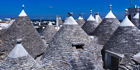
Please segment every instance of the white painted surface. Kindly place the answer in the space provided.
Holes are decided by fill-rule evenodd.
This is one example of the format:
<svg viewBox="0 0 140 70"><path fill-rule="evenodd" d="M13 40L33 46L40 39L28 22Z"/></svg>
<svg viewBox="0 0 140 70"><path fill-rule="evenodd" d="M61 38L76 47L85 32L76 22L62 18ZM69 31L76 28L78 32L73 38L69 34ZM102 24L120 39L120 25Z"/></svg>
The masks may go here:
<svg viewBox="0 0 140 70"><path fill-rule="evenodd" d="M76 22L72 16L71 16L67 18L64 23L66 25L78 25L78 23Z"/></svg>
<svg viewBox="0 0 140 70"><path fill-rule="evenodd" d="M19 15L20 17L24 17L27 16L27 15L23 9Z"/></svg>
<svg viewBox="0 0 140 70"><path fill-rule="evenodd" d="M28 53L25 49L22 44L16 44L12 51L9 53L8 57L12 58L16 58L23 57L29 55Z"/></svg>
<svg viewBox="0 0 140 70"><path fill-rule="evenodd" d="M124 26L122 27L127 26L135 26L129 19L127 15L120 25L120 26Z"/></svg>
<svg viewBox="0 0 140 70"><path fill-rule="evenodd" d="M92 15L91 13L89 17L87 20L88 21L95 21L95 19Z"/></svg>
<svg viewBox="0 0 140 70"><path fill-rule="evenodd" d="M110 10L108 14L107 14L105 18L116 18L114 14L113 14L111 10Z"/></svg>

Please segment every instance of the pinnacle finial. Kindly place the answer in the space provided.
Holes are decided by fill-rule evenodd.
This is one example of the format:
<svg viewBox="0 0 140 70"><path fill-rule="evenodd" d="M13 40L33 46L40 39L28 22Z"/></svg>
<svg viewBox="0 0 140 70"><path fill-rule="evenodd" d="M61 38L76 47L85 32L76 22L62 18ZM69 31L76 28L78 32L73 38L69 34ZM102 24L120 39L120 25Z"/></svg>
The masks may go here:
<svg viewBox="0 0 140 70"><path fill-rule="evenodd" d="M90 11L90 14L92 14L92 8Z"/></svg>
<svg viewBox="0 0 140 70"><path fill-rule="evenodd" d="M128 9L125 9L125 14L127 17L128 13Z"/></svg>
<svg viewBox="0 0 140 70"><path fill-rule="evenodd" d="M68 15L71 16L74 14L71 12L69 12Z"/></svg>
<svg viewBox="0 0 140 70"><path fill-rule="evenodd" d="M112 10L112 5L110 3L109 8L109 10Z"/></svg>
<svg viewBox="0 0 140 70"><path fill-rule="evenodd" d="M99 11L98 13L97 11L95 15L99 15Z"/></svg>
<svg viewBox="0 0 140 70"><path fill-rule="evenodd" d="M17 44L20 44L22 41L21 37L20 39L17 39Z"/></svg>
<svg viewBox="0 0 140 70"><path fill-rule="evenodd" d="M24 3L22 6L22 9L24 9Z"/></svg>
<svg viewBox="0 0 140 70"><path fill-rule="evenodd" d="M57 19L59 16L56 16Z"/></svg>

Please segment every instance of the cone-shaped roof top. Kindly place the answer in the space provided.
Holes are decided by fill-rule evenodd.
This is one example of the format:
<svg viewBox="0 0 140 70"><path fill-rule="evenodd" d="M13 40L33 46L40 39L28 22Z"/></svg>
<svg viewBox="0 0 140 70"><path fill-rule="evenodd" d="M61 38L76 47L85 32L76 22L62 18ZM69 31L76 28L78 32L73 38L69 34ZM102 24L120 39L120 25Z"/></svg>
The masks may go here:
<svg viewBox="0 0 140 70"><path fill-rule="evenodd" d="M128 26L135 26L129 19L127 15L120 25L121 26L123 27Z"/></svg>
<svg viewBox="0 0 140 70"><path fill-rule="evenodd" d="M139 13L135 13L137 14L132 18L135 19L139 19Z"/></svg>
<svg viewBox="0 0 140 70"><path fill-rule="evenodd" d="M78 20L83 20L83 18L84 17L80 16L79 15Z"/></svg>
<svg viewBox="0 0 140 70"><path fill-rule="evenodd" d="M116 18L114 14L113 14L111 10L109 12L105 17L106 18Z"/></svg>
<svg viewBox="0 0 140 70"><path fill-rule="evenodd" d="M140 58L140 52L138 53L132 57L136 58Z"/></svg>
<svg viewBox="0 0 140 70"><path fill-rule="evenodd" d="M88 19L86 20L89 21L95 21L95 19L92 15L92 10L90 10L90 15Z"/></svg>
<svg viewBox="0 0 140 70"><path fill-rule="evenodd" d="M22 45L21 40L23 39L19 39L18 38L17 43L13 49L9 54L7 58L5 58L5 60L1 63L0 64L0 70L27 70L34 69L32 70L36 69L39 69L39 65L38 64L34 59L35 58L32 58L24 48Z"/></svg>
<svg viewBox="0 0 140 70"><path fill-rule="evenodd" d="M91 14L87 20L88 21L95 21L95 19Z"/></svg>
<svg viewBox="0 0 140 70"><path fill-rule="evenodd" d="M95 19L92 15L92 10L90 10L90 16L87 21L83 24L82 28L88 35L92 35L92 34L96 28L99 24L100 23L97 23Z"/></svg>
<svg viewBox="0 0 140 70"><path fill-rule="evenodd" d="M138 53L137 54L133 56L133 60L134 60L138 63L140 63L140 52Z"/></svg>
<svg viewBox="0 0 140 70"><path fill-rule="evenodd" d="M127 63L130 62L131 58L132 57L137 53L140 51L139 48L140 50L140 35L139 37L140 33L139 29L135 26L134 26L132 22L131 23L127 16L125 18L118 28L114 33L107 43L106 43L104 47L106 49L104 50L110 51L114 53L124 55L125 62L123 63Z"/></svg>
<svg viewBox="0 0 140 70"><path fill-rule="evenodd" d="M24 10L24 4L22 7L22 10L20 14L19 15L20 17L24 17L27 16L27 15Z"/></svg>
<svg viewBox="0 0 140 70"><path fill-rule="evenodd" d="M77 22L81 27L85 22L84 18L80 15L79 16Z"/></svg>
<svg viewBox="0 0 140 70"><path fill-rule="evenodd" d="M64 24L67 25L78 25L78 24L74 19L72 16L70 16L65 20Z"/></svg>
<svg viewBox="0 0 140 70"><path fill-rule="evenodd" d="M5 31L1 37L0 37L3 43L1 46L0 44L1 50L5 50L6 49L5 53L9 53L13 48L13 45L16 45L16 39L21 38L23 39L23 43L22 43L24 47L29 53L31 56L35 58L39 55L43 53L45 47L43 42L39 34L36 30L28 17L18 17L12 25Z"/></svg>
<svg viewBox="0 0 140 70"><path fill-rule="evenodd" d="M97 23L101 23L102 20L99 14L96 14L95 17L95 19Z"/></svg>
<svg viewBox="0 0 140 70"><path fill-rule="evenodd" d="M28 53L25 49L21 43L20 44L16 44L12 51L9 53L8 57L12 58L16 58L23 57L28 55Z"/></svg>
<svg viewBox="0 0 140 70"><path fill-rule="evenodd" d="M136 45L136 42L132 42L136 40L135 39L136 37L138 41L140 39L138 34L140 34L140 33L137 27L129 20L127 14L128 16L128 11L126 8L125 12L126 11L125 13L126 15L125 19L124 19L118 28L114 33L112 37L110 39L105 46L105 48L107 48L109 47L110 50L111 47L112 48L116 49L116 48L120 49L122 45L123 47L122 48L127 47L132 48L134 47L129 47L132 45ZM110 47L109 46L109 44L112 44L110 46L112 46ZM119 52L120 53L122 53L122 51ZM130 35L131 37L132 38L129 37ZM126 49L121 49L124 50ZM127 51L123 51L124 52L125 52ZM118 46L119 44L120 46ZM128 44L129 46L127 46ZM135 33L136 32L138 33ZM132 43L129 43L130 42ZM111 49L112 50L114 49Z"/></svg>
<svg viewBox="0 0 140 70"><path fill-rule="evenodd" d="M90 51L84 51L88 49L89 50L91 50L91 47L88 47L90 43L91 39L90 38L79 25L71 25L72 24L76 22L72 22L71 24L70 22L70 25L68 25L64 23L64 24L60 29L55 35L51 42L50 43L44 54L42 58L44 63L49 62L47 61L52 61L55 66L58 66L59 63L59 67L59 68L64 67L62 68L66 68L64 64L63 66L61 62L61 65L60 62L58 63L54 62L56 61L66 61L65 64L70 64L71 67L72 65L75 70L75 68L78 69L78 68L75 67L79 67L82 66L77 64L79 63L85 64L84 62L80 62L84 60L78 59L79 62L73 62L75 61L75 58L79 58L81 57L85 58L85 60L86 63L88 63L90 62L86 60L86 59L90 57L85 55L87 54L85 53L89 54L88 53L90 54ZM72 51L74 51L74 47L78 52L79 56L76 56L76 57L71 54L76 54ZM73 65L75 64L73 64L74 63L77 65L79 66L74 67ZM83 66L83 68L88 69L88 67ZM89 60L91 59L92 60L94 59L90 58ZM69 21L68 18L67 21ZM80 53L81 52L83 53Z"/></svg>
<svg viewBox="0 0 140 70"><path fill-rule="evenodd" d="M109 40L112 35L116 30L119 26L120 24L119 20L114 16L111 10L111 6L110 8L110 12L108 14L102 21L95 30L92 34L93 34L93 35L98 37L98 42L103 45Z"/></svg>
<svg viewBox="0 0 140 70"><path fill-rule="evenodd" d="M112 12L112 5L109 5L109 11L110 9L109 13L104 17L107 18L116 18L116 17Z"/></svg>
<svg viewBox="0 0 140 70"><path fill-rule="evenodd" d="M120 26L118 28L114 33L111 38L109 39L109 41L106 43L106 45L104 46L108 50L108 49L114 52L118 53L123 54L123 53L128 52L129 49L131 49L131 51L129 51L129 52L131 52L131 53L135 53L135 52L132 52L132 51L134 51L134 49L136 49L136 46L138 48L139 45L140 45L138 41L140 40L139 36L140 33L138 29L135 25L133 25L132 21L131 24L128 24L128 22L127 22L128 20L127 17L123 20L126 21L127 21L120 24ZM124 48L127 48L127 49L124 49ZM127 51L124 51L124 50L127 50ZM133 47L131 45L133 45ZM125 24L127 24L125 25ZM122 25L124 25L122 26ZM130 47L128 48L128 47ZM121 50L120 50L121 49ZM119 50L119 51L118 50Z"/></svg>

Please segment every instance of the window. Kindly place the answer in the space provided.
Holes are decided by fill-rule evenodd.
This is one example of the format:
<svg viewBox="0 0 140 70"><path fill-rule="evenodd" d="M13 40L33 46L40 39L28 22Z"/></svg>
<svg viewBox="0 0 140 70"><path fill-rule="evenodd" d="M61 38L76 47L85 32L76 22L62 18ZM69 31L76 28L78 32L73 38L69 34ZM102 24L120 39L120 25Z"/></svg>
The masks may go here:
<svg viewBox="0 0 140 70"><path fill-rule="evenodd" d="M83 48L84 44L82 43L76 43L71 45L73 46L71 47L76 47L76 49L85 49Z"/></svg>

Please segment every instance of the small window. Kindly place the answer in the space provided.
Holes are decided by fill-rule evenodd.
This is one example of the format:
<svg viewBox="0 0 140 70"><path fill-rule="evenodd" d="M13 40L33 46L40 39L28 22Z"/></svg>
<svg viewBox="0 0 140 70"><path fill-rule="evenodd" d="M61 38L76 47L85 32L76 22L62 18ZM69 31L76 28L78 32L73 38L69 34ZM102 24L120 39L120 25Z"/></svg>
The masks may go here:
<svg viewBox="0 0 140 70"><path fill-rule="evenodd" d="M76 49L85 49L83 48L84 44L83 43L79 43L77 44L72 44L72 47L76 47Z"/></svg>

